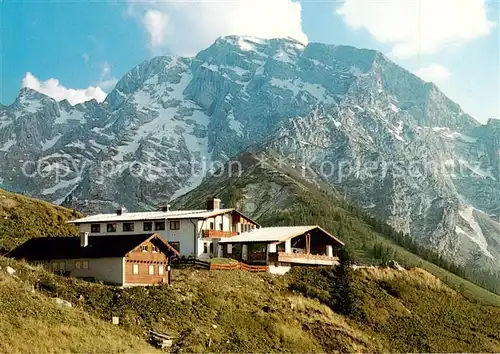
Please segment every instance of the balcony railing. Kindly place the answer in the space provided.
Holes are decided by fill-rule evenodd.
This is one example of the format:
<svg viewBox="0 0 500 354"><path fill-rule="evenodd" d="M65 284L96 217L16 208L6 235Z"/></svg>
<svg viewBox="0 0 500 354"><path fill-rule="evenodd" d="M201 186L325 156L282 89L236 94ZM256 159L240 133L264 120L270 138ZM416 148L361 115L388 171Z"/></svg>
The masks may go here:
<svg viewBox="0 0 500 354"><path fill-rule="evenodd" d="M233 231L212 230L203 230L202 232L202 236L205 238L216 238L231 237L237 235L237 232Z"/></svg>
<svg viewBox="0 0 500 354"><path fill-rule="evenodd" d="M309 264L328 265L332 265L338 263L338 257L330 257L326 255L320 255L301 253L292 253L278 252L278 262L294 263Z"/></svg>

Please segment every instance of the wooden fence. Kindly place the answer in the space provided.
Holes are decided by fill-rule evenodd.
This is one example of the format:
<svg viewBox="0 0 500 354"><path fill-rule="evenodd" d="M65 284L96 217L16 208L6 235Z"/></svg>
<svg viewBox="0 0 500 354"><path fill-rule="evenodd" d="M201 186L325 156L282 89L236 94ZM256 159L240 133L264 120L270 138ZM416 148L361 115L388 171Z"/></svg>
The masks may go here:
<svg viewBox="0 0 500 354"><path fill-rule="evenodd" d="M193 258L179 258L172 260L172 266L177 267L193 266L205 269L210 269L210 262L208 262Z"/></svg>
<svg viewBox="0 0 500 354"><path fill-rule="evenodd" d="M215 264L211 263L210 266L210 270L244 270L252 272L267 272L269 268L267 265L258 266L254 265L250 265L242 263L219 264Z"/></svg>
<svg viewBox="0 0 500 354"><path fill-rule="evenodd" d="M224 264L220 264L212 263L193 258L179 258L172 261L172 266L177 267L186 267L190 266L210 270L244 270L252 272L267 272L269 268L267 265L249 265L244 263L238 262Z"/></svg>

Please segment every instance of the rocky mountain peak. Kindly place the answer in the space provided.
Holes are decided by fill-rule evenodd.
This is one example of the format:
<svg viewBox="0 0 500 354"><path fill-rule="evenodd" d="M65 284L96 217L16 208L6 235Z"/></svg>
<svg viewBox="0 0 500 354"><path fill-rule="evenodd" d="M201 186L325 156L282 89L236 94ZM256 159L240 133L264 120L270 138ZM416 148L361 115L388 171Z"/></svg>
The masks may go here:
<svg viewBox="0 0 500 354"><path fill-rule="evenodd" d="M494 219L500 215L500 207L490 197L499 190L498 122L493 120L483 127L439 90L436 85L427 83L394 63L377 51L338 45L311 43L304 45L292 39L262 39L240 36L220 37L209 47L192 58L163 56L144 61L124 75L103 103L92 101L73 106L64 101L58 102L26 88L13 105L0 107L0 182L7 189L26 192L44 199L92 212L112 210L122 204L131 209L150 209L187 192L201 183L209 170L217 169L218 164L254 146L272 146L296 166L302 166L314 176L342 191L345 196L398 229L440 249L463 256L476 246L488 257L500 257L495 245L500 242L491 232L497 228ZM27 161L45 162L31 177L25 176L20 166ZM373 176L359 169L369 163L380 167ZM348 165L352 173L339 175L340 162ZM437 168L427 168L428 162Z"/></svg>

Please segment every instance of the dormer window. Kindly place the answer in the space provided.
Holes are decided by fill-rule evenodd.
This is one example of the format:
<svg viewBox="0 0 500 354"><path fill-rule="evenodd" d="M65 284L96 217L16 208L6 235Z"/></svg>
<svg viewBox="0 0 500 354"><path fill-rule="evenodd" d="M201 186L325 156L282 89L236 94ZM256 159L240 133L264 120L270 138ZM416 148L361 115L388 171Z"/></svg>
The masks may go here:
<svg viewBox="0 0 500 354"><path fill-rule="evenodd" d="M100 232L101 225L99 224L91 224L91 233L100 233L101 231Z"/></svg>
<svg viewBox="0 0 500 354"><path fill-rule="evenodd" d="M116 232L117 228L116 227L116 223L108 223L107 226L107 232Z"/></svg>
<svg viewBox="0 0 500 354"><path fill-rule="evenodd" d="M123 231L126 232L130 232L134 231L134 223L123 223Z"/></svg>

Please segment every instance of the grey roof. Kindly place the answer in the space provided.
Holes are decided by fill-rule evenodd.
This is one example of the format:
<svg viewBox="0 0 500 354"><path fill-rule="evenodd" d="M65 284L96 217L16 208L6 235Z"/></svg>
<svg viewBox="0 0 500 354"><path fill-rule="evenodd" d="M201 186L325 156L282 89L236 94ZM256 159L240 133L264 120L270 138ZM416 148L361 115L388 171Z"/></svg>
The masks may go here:
<svg viewBox="0 0 500 354"><path fill-rule="evenodd" d="M317 229L321 231L343 245L344 243L317 225L312 226L294 226L272 227L261 228L242 233L236 236L221 239L218 243L237 243L260 242L281 242Z"/></svg>
<svg viewBox="0 0 500 354"><path fill-rule="evenodd" d="M69 222L75 224L86 223L113 222L130 221L158 220L165 219L202 219L230 212L234 211L234 209L219 209L215 210L186 210L164 211L140 212L125 212L119 215L115 213L109 214L101 214L93 215L71 221Z"/></svg>

